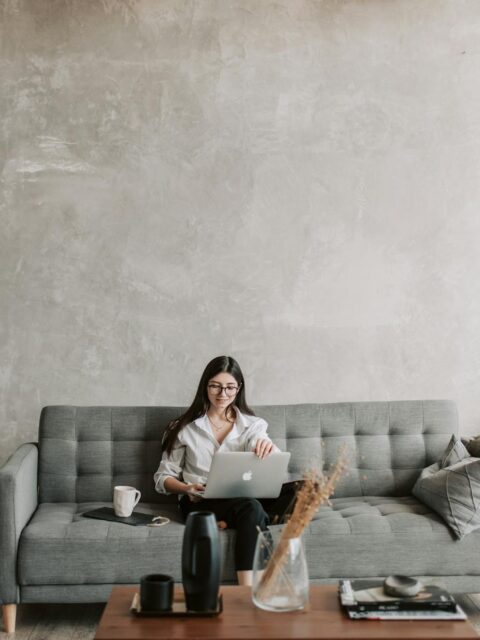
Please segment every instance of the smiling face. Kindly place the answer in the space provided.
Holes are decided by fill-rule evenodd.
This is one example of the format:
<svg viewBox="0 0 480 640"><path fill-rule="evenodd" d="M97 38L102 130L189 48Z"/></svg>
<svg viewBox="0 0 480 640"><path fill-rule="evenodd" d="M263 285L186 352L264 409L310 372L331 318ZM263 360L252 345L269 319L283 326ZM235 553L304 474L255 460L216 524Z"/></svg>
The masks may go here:
<svg viewBox="0 0 480 640"><path fill-rule="evenodd" d="M223 372L216 375L208 381L207 390L208 399L211 406L220 411L225 411L229 405L233 403L238 392L239 386L236 380L230 373Z"/></svg>

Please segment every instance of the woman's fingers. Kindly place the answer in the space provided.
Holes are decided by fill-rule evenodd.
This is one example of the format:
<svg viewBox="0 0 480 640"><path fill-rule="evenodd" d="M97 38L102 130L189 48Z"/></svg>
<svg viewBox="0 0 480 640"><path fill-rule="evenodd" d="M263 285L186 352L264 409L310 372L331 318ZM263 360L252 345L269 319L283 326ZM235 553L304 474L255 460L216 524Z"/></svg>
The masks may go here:
<svg viewBox="0 0 480 640"><path fill-rule="evenodd" d="M257 441L255 452L258 457L262 458L263 448L265 440L261 439Z"/></svg>
<svg viewBox="0 0 480 640"><path fill-rule="evenodd" d="M187 494L191 502L197 502L203 499L201 496L194 495L195 493L201 491L199 492L204 491L205 487L206 486L198 483L194 483L187 485Z"/></svg>
<svg viewBox="0 0 480 640"><path fill-rule="evenodd" d="M272 443L268 441L265 441L265 445L263 449L262 456L262 458L265 458L271 453L272 449Z"/></svg>
<svg viewBox="0 0 480 640"><path fill-rule="evenodd" d="M256 455L262 459L266 457L271 453L273 446L270 440L264 439L259 439L256 444L255 451Z"/></svg>

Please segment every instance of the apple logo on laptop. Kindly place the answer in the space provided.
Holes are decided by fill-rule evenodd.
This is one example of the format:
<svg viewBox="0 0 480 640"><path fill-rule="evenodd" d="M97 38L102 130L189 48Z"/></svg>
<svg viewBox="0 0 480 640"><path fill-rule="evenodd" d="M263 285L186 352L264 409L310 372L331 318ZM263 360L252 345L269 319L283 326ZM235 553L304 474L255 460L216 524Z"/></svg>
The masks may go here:
<svg viewBox="0 0 480 640"><path fill-rule="evenodd" d="M243 481L251 481L252 477L252 471L248 471L243 473L242 478Z"/></svg>

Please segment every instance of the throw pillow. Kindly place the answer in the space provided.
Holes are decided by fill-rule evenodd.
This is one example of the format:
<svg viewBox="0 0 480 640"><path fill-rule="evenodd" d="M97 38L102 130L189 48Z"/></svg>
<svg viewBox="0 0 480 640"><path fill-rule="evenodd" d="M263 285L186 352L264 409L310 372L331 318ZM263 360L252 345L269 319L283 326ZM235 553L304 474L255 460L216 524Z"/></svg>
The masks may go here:
<svg viewBox="0 0 480 640"><path fill-rule="evenodd" d="M468 457L471 455L460 439L456 435L452 435L449 443L439 463L441 469L442 468L447 467Z"/></svg>
<svg viewBox="0 0 480 640"><path fill-rule="evenodd" d="M480 528L480 458L467 457L450 466L442 468L436 463L424 469L413 488L413 494L422 502L438 514L452 530L457 538L461 539L473 530Z"/></svg>
<svg viewBox="0 0 480 640"><path fill-rule="evenodd" d="M480 436L476 436L467 440L463 440L463 442L472 457L480 457Z"/></svg>

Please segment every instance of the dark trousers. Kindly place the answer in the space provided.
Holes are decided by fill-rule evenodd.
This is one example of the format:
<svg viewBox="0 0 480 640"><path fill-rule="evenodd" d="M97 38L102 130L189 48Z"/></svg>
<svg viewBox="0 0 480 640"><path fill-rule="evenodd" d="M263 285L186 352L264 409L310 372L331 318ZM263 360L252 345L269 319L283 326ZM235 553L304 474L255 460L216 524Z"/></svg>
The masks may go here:
<svg viewBox="0 0 480 640"><path fill-rule="evenodd" d="M297 482L283 484L280 496L274 499L233 498L229 499L204 499L199 502L192 502L187 495L182 496L179 505L185 518L192 511L204 510L213 512L217 520L224 520L229 528L236 528L235 557L236 571L252 570L254 553L259 528L263 531L267 529L269 524L281 523L292 512L295 502L295 497Z"/></svg>

